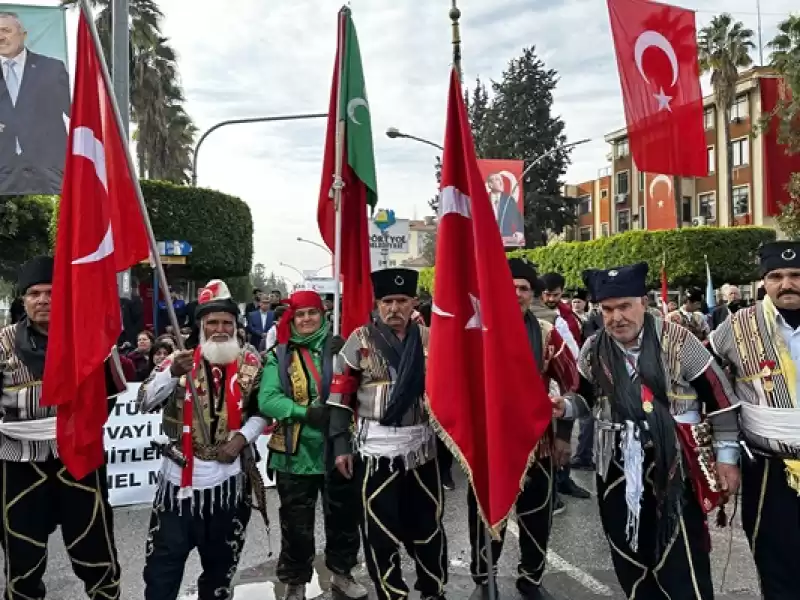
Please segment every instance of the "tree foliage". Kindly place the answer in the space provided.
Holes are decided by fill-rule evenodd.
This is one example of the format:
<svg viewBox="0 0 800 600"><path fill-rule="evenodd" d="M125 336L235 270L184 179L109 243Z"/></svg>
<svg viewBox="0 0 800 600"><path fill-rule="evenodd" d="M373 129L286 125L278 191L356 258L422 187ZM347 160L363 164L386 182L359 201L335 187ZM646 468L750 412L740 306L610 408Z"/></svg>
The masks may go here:
<svg viewBox="0 0 800 600"><path fill-rule="evenodd" d="M140 178L160 179L180 184L189 182L194 139L198 130L184 109L185 99L180 83L177 54L161 31L162 12L155 0L130 0L130 94L131 116L136 125L137 157ZM110 0L91 0L91 4L97 9L96 25L104 53L110 65L111 45L111 19ZM62 5L73 6L78 4L77 0L62 0Z"/></svg>
<svg viewBox="0 0 800 600"><path fill-rule="evenodd" d="M561 196L561 180L569 163L569 150L562 148L566 141L565 124L561 118L552 114L553 93L558 81L557 71L547 68L537 55L534 47L524 48L521 56L510 61L500 80L491 84L491 93L479 78L472 91L467 93L468 109L478 157L490 159L516 159L525 161L525 169L540 158L523 179L526 245L530 247L542 245L546 239L548 230L559 233L576 221L575 200Z"/></svg>
<svg viewBox="0 0 800 600"><path fill-rule="evenodd" d="M771 65L781 76L788 89L779 102L775 112L779 119L778 142L785 145L791 154L800 153L800 15L793 15L778 25L778 33L768 46L772 49Z"/></svg>
<svg viewBox="0 0 800 600"><path fill-rule="evenodd" d="M49 253L51 249L49 227L54 212L55 198L50 196L0 196L0 279L15 281L19 267L27 260L37 255Z"/></svg>
<svg viewBox="0 0 800 600"><path fill-rule="evenodd" d="M668 279L672 286L704 286L706 282L706 257L711 268L712 280L718 284L724 282L743 284L751 282L758 278L756 254L760 244L775 240L775 231L769 228L753 227L720 228L715 227L698 227L661 231L636 230L587 242L564 242L533 249L513 251L509 256L525 256L538 265L539 272L559 272L567 279L567 288L575 289L583 286L581 278L583 270L591 268L610 268L643 261L649 264L648 284L654 289L660 286L660 270L665 254ZM420 288L431 291L434 269L424 269L420 277Z"/></svg>

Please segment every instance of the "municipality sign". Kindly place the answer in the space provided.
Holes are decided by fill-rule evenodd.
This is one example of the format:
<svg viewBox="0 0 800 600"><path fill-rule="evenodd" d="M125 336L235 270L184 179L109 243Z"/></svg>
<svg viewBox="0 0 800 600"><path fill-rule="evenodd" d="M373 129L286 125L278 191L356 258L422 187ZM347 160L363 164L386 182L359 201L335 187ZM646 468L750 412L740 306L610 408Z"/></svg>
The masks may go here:
<svg viewBox="0 0 800 600"><path fill-rule="evenodd" d="M387 209L379 209L370 224L369 239L371 253L384 251L393 254L407 254L409 250L410 231L409 230L409 219L397 219L393 210Z"/></svg>

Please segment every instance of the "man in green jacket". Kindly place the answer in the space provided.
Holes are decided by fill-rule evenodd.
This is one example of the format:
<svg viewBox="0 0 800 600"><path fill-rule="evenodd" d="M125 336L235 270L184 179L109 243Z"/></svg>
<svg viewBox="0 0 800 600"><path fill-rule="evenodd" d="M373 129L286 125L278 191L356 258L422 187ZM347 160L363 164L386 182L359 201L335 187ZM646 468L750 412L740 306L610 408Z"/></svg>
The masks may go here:
<svg viewBox="0 0 800 600"><path fill-rule="evenodd" d="M278 579L287 586L285 600L305 600L305 585L312 579L312 564L315 553L314 531L315 509L318 495L322 494L325 518L326 542L326 564L332 573L331 588L341 598L367 598L368 591L353 579L350 572L356 566L359 547L359 491L327 461L325 430L327 426L327 409L324 405L332 381L334 348L321 297L315 291L299 291L292 295L278 326L278 346L268 354L261 381L259 407L262 414L277 421L278 425L269 442L270 453L268 467L276 473L277 488L280 499L281 550L277 568Z"/></svg>

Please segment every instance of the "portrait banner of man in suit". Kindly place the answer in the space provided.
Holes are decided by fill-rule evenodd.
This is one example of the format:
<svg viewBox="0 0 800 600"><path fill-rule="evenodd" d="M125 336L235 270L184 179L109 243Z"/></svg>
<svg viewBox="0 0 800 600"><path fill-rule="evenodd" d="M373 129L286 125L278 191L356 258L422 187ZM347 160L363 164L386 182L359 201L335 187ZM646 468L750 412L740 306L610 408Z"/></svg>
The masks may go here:
<svg viewBox="0 0 800 600"><path fill-rule="evenodd" d="M70 81L68 73L67 45L65 12L61 7L0 4L0 147L0 195L49 194L60 194L66 150L70 105Z"/></svg>
<svg viewBox="0 0 800 600"><path fill-rule="evenodd" d="M478 163L482 175L485 179L488 194L503 238L504 246L508 248L521 248L525 246L524 227L524 198L522 177L524 162L519 160L480 159Z"/></svg>

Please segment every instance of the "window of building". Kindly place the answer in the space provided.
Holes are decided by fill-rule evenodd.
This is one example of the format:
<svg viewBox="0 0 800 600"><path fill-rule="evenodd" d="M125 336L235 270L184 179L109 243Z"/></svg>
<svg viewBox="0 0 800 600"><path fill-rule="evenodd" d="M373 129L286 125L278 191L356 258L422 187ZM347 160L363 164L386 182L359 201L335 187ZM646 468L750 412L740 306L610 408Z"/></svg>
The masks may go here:
<svg viewBox="0 0 800 600"><path fill-rule="evenodd" d="M736 98L730 112L730 120L732 121L741 120L749 118L749 105L747 95L741 95Z"/></svg>
<svg viewBox="0 0 800 600"><path fill-rule="evenodd" d="M388 261L389 267L396 267L397 265L397 261L395 260L390 260Z"/></svg>
<svg viewBox="0 0 800 600"><path fill-rule="evenodd" d="M619 141L616 145L616 158L622 158L629 155L629 143L627 139Z"/></svg>
<svg viewBox="0 0 800 600"><path fill-rule="evenodd" d="M616 213L616 229L617 233L621 233L630 230L630 212L629 208L624 210L618 211Z"/></svg>
<svg viewBox="0 0 800 600"><path fill-rule="evenodd" d="M601 199L604 199L608 197L608 189L605 189L601 190Z"/></svg>
<svg viewBox="0 0 800 600"><path fill-rule="evenodd" d="M638 176L638 185L639 193L641 193L645 188L645 173L641 171L639 171Z"/></svg>
<svg viewBox="0 0 800 600"><path fill-rule="evenodd" d="M604 237L608 237L609 235L609 223L605 222L601 224L601 236Z"/></svg>
<svg viewBox="0 0 800 600"><path fill-rule="evenodd" d="M698 195L698 210L697 212L698 216L705 218L707 222L712 222L716 221L716 194L713 192Z"/></svg>
<svg viewBox="0 0 800 600"><path fill-rule="evenodd" d="M708 172L709 174L714 173L716 169L715 150L715 146L708 146L707 149L707 154Z"/></svg>
<svg viewBox="0 0 800 600"><path fill-rule="evenodd" d="M616 187L615 192L617 195L617 201L620 202L625 201L619 198L619 196L629 194L629 171L623 171L616 174Z"/></svg>
<svg viewBox="0 0 800 600"><path fill-rule="evenodd" d="M684 196L682 199L682 222L691 222L692 216L692 212L691 208L692 200L691 196Z"/></svg>
<svg viewBox="0 0 800 600"><path fill-rule="evenodd" d="M733 162L733 167L741 167L749 164L749 153L750 149L749 142L749 138L745 137L732 141L731 143Z"/></svg>
<svg viewBox="0 0 800 600"><path fill-rule="evenodd" d="M734 216L738 217L747 215L749 212L749 186L733 187L733 200Z"/></svg>
<svg viewBox="0 0 800 600"><path fill-rule="evenodd" d="M715 108L712 106L704 109L704 126L706 130L715 129Z"/></svg>
<svg viewBox="0 0 800 600"><path fill-rule="evenodd" d="M578 197L578 215L585 215L591 213L591 204L592 200L590 195L586 195Z"/></svg>
<svg viewBox="0 0 800 600"><path fill-rule="evenodd" d="M579 241L583 242L592 240L592 226L582 227L579 230Z"/></svg>

